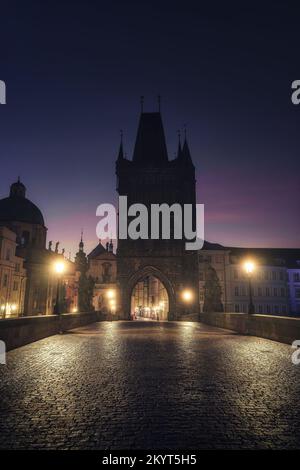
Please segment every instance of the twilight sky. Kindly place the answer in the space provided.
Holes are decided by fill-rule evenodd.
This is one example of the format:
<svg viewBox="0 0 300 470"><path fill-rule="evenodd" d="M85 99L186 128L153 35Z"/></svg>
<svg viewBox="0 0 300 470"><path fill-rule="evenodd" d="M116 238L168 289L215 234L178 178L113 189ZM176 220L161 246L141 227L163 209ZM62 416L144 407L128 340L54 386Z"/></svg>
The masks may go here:
<svg viewBox="0 0 300 470"><path fill-rule="evenodd" d="M119 130L123 128L125 149L131 159L138 121L140 94L145 96L145 111L157 110L157 94L162 95L162 111L169 154L172 159L177 146L177 129L187 125L190 148L197 171L197 201L205 204L205 236L207 240L235 246L266 246L299 247L300 154L300 107L291 103L291 82L300 78L299 46L300 42L299 13L290 1L249 2L247 7L240 2L216 2L171 1L56 1L50 2L9 0L1 3L0 58L0 79L7 83L7 105L0 105L0 198L7 196L10 183L16 180L18 175L27 187L27 196L42 209L48 229L48 240L59 240L67 252L76 253L82 226L87 252L97 243L95 210L99 203L116 201L114 166L119 144Z"/></svg>

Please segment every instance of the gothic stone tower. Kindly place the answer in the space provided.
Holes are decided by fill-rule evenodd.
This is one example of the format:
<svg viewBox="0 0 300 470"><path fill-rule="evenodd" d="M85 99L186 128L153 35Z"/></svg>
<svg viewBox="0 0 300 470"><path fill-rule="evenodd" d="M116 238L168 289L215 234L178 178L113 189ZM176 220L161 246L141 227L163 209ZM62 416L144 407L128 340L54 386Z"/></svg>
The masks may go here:
<svg viewBox="0 0 300 470"><path fill-rule="evenodd" d="M120 196L127 196L127 205L141 203L145 205L150 213L150 205L166 203L170 205L176 203L181 205L183 210L183 204L192 204L195 218L195 171L186 138L182 149L179 141L177 158L169 161L163 126L160 112L141 113L132 161L124 158L122 140L116 165L117 189ZM130 318L132 308L131 303L133 290L138 283L150 276L158 279L165 289L168 297L168 307L167 318L171 320L183 318L185 314L198 312L198 280L197 257L195 251L186 251L185 246L185 239L173 239L171 230L171 239L149 239L119 239L117 254L117 278L120 291L120 313L123 318ZM182 299L182 291L187 288L191 289L193 293L193 300L187 306ZM148 224L150 232L150 219ZM128 224L131 222L128 216ZM195 219L193 223L195 228Z"/></svg>

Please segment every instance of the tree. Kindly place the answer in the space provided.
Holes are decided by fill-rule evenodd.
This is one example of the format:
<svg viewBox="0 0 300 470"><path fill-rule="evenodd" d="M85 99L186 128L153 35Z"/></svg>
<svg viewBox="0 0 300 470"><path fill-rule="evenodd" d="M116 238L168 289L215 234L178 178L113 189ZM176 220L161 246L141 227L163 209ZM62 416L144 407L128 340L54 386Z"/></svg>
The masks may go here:
<svg viewBox="0 0 300 470"><path fill-rule="evenodd" d="M204 302L203 311L206 312L223 312L224 310L223 305L221 300L222 292L218 277L216 272L214 268L210 265L208 265L205 272L204 298Z"/></svg>

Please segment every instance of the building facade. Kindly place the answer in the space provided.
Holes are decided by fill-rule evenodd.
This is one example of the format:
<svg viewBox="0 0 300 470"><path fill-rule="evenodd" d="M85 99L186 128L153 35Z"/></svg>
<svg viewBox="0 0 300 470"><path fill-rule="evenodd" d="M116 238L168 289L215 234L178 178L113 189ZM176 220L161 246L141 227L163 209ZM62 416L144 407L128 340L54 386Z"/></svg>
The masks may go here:
<svg viewBox="0 0 300 470"><path fill-rule="evenodd" d="M247 313L249 304L249 277L245 271L244 264L246 260L252 260L256 266L251 276L252 295L255 313L278 315L296 314L300 303L300 282L297 282L299 270L289 268L292 261L300 257L300 250L284 249L255 249L227 247L206 242L203 249L199 251L199 288L200 310L204 311L205 297L206 275L208 265L214 269L221 289L221 303L225 312L236 312ZM299 295L299 300L297 303L297 295ZM296 290L299 285L299 291Z"/></svg>
<svg viewBox="0 0 300 470"><path fill-rule="evenodd" d="M24 268L24 259L16 254L17 243L16 242L16 234L11 230L4 226L0 228L0 318L3 318L19 316L24 310L24 306L26 283L26 271Z"/></svg>

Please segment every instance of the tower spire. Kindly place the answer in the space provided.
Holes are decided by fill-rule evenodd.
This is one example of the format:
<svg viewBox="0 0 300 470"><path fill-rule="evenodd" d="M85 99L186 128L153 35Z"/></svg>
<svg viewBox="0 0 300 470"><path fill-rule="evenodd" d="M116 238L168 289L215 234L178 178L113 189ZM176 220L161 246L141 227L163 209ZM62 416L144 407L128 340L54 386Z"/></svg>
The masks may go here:
<svg viewBox="0 0 300 470"><path fill-rule="evenodd" d="M79 245L79 250L82 251L83 251L84 246L83 239L83 229L81 229L81 237Z"/></svg>
<svg viewBox="0 0 300 470"><path fill-rule="evenodd" d="M193 164L189 148L187 141L186 132L186 126L184 126L184 130L185 136L184 142L182 150L182 156L184 163L188 165L193 166Z"/></svg>
<svg viewBox="0 0 300 470"><path fill-rule="evenodd" d="M143 94L140 98L141 109L141 113L143 113L144 107L144 97Z"/></svg>
<svg viewBox="0 0 300 470"><path fill-rule="evenodd" d="M177 157L178 159L182 159L182 152L181 139L181 135L180 130L177 131L178 139L178 144Z"/></svg>
<svg viewBox="0 0 300 470"><path fill-rule="evenodd" d="M120 160L124 159L123 142L123 130L120 130L120 144L118 156L118 160Z"/></svg>

